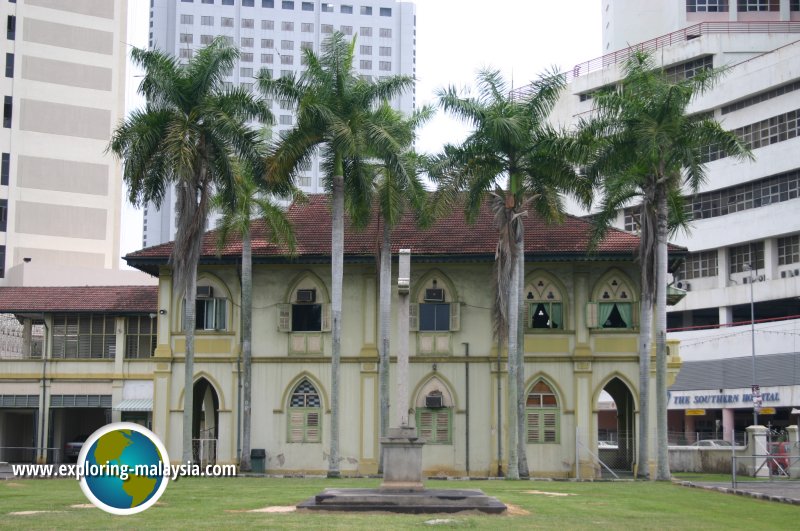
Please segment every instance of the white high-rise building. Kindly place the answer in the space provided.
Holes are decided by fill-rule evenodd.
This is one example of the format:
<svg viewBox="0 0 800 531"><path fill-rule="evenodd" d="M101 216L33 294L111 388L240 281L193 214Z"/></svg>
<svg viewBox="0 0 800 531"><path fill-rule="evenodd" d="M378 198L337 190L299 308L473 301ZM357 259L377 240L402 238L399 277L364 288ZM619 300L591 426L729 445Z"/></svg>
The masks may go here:
<svg viewBox="0 0 800 531"><path fill-rule="evenodd" d="M2 168L0 175L0 285L18 285L42 281L70 283L90 278L82 274L89 270L94 279L98 270L118 270L120 242L121 166L106 149L112 130L123 117L126 61L127 1L87 0L18 0L0 3L0 17L7 29L2 41L5 75L0 83L4 97L3 122L0 137ZM33 270L49 270L36 280Z"/></svg>
<svg viewBox="0 0 800 531"><path fill-rule="evenodd" d="M671 339L681 339L681 355L687 363L671 393L670 430L683 423L686 433L715 431L727 438L734 427L739 430L753 421L749 387L753 382L761 385L765 405L774 409L759 421L781 427L796 422L788 413L800 397L800 385L783 387L796 373L791 367L775 369L797 351L797 330L800 313L800 52L800 0L602 0L604 56L578 65L568 72L570 83L554 113L553 120L568 126L592 111L592 92L615 84L621 78L621 66L633 47L646 50L677 79L692 77L700 68L728 66L730 70L717 86L691 104L691 113L711 113L726 129L736 132L753 151L755 162L737 162L710 145L707 155L707 182L686 203L693 220L690 234L678 234L673 241L691 251L682 269L675 274L674 285L687 291L685 299L667 310ZM617 227L636 231L633 209L628 208L618 216ZM730 358L749 358L756 351L755 374L750 374L751 361L739 363L735 376L728 368ZM718 365L695 367L706 374L699 378L691 363L705 363L718 359ZM731 395L723 401L702 402L707 395ZM749 324L751 316L751 293L756 323L752 335ZM695 409L695 416L678 414L687 409Z"/></svg>
<svg viewBox="0 0 800 531"><path fill-rule="evenodd" d="M150 46L170 53L187 61L195 50L209 43L220 34L240 48L241 56L227 82L253 87L255 77L261 69L269 69L274 77L301 72L303 49L310 48L319 53L323 41L336 30L357 38L355 66L359 74L376 78L393 75L415 75L416 22L414 3L391 0L332 0L327 2L291 0L151 0L150 21ZM150 203L144 211L143 244L149 246L172 240L176 231L174 186L167 193L159 209ZM322 192L319 163L316 159L301 176L297 185L307 193ZM273 135L290 128L294 121L293 110L275 100L271 107L276 119ZM415 104L413 89L392 102L396 108L407 114L413 111ZM213 214L208 226L213 227L216 219Z"/></svg>

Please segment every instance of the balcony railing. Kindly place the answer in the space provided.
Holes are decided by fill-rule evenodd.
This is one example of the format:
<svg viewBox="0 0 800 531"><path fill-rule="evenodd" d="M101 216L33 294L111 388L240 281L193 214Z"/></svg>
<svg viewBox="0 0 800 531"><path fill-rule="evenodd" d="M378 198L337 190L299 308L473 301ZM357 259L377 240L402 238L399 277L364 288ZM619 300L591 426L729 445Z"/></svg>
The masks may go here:
<svg viewBox="0 0 800 531"><path fill-rule="evenodd" d="M652 53L660 49L711 34L777 34L800 33L800 21L774 21L772 22L703 22L610 53L594 59L577 64L562 74L566 76L566 81L570 82L579 77L605 68L612 65L623 63L637 52L643 52ZM513 97L522 97L530 90L530 86L524 86L512 92Z"/></svg>

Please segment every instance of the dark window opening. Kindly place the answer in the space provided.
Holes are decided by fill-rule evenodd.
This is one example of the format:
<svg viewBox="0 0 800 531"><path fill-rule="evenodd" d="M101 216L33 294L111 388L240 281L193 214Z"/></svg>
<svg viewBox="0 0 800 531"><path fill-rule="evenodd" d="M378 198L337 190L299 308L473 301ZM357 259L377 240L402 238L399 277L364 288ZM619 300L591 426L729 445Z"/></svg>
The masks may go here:
<svg viewBox="0 0 800 531"><path fill-rule="evenodd" d="M4 269L5 259L6 249L5 245L0 245L0 278L4 278Z"/></svg>
<svg viewBox="0 0 800 531"><path fill-rule="evenodd" d="M6 53L5 76L8 78L13 78L14 72L14 59L15 57L13 53Z"/></svg>
<svg viewBox="0 0 800 531"><path fill-rule="evenodd" d="M800 315L800 301L795 298L789 298L755 303L753 310L755 321L766 319L778 319L793 316ZM743 304L732 307L732 322L742 324L749 324L751 317L750 304Z"/></svg>
<svg viewBox="0 0 800 531"><path fill-rule="evenodd" d="M14 15L9 15L7 18L7 40L15 40L16 18Z"/></svg>
<svg viewBox="0 0 800 531"><path fill-rule="evenodd" d="M0 199L0 232L6 232L7 228L8 201L5 199Z"/></svg>
<svg viewBox="0 0 800 531"><path fill-rule="evenodd" d="M294 304L292 307L292 331L295 332L321 331L322 325L322 304Z"/></svg>
<svg viewBox="0 0 800 531"><path fill-rule="evenodd" d="M449 331L450 327L450 303L421 303L419 306L419 331Z"/></svg>
<svg viewBox="0 0 800 531"><path fill-rule="evenodd" d="M3 128L10 128L12 119L12 96L5 96L4 100L3 121Z"/></svg>
<svg viewBox="0 0 800 531"><path fill-rule="evenodd" d="M2 153L2 164L0 168L0 185L9 185L10 165L10 153Z"/></svg>
<svg viewBox="0 0 800 531"><path fill-rule="evenodd" d="M603 324L603 328L628 328L628 325L622 317L617 304L614 304L610 314L606 320Z"/></svg>

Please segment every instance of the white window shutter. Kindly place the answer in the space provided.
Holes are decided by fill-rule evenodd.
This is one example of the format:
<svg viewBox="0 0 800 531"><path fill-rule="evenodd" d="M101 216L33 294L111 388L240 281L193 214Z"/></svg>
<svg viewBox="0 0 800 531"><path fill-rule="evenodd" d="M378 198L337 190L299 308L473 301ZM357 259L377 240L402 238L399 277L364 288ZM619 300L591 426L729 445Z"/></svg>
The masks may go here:
<svg viewBox="0 0 800 531"><path fill-rule="evenodd" d="M287 303L278 304L278 332L290 332L292 328L292 305Z"/></svg>
<svg viewBox="0 0 800 531"><path fill-rule="evenodd" d="M450 302L450 331L459 331L461 326L460 306L460 302Z"/></svg>
<svg viewBox="0 0 800 531"><path fill-rule="evenodd" d="M419 331L419 303L409 303L409 331Z"/></svg>
<svg viewBox="0 0 800 531"><path fill-rule="evenodd" d="M589 302L591 303L587 303L586 312L586 326L589 328L599 328L598 318L599 320L599 313L598 303L594 302Z"/></svg>
<svg viewBox="0 0 800 531"><path fill-rule="evenodd" d="M321 331L327 332L331 331L331 306L330 302L322 305L321 327Z"/></svg>
<svg viewBox="0 0 800 531"><path fill-rule="evenodd" d="M289 413L289 442L297 442L299 443L304 442L305 420L305 413L302 411L294 411Z"/></svg>

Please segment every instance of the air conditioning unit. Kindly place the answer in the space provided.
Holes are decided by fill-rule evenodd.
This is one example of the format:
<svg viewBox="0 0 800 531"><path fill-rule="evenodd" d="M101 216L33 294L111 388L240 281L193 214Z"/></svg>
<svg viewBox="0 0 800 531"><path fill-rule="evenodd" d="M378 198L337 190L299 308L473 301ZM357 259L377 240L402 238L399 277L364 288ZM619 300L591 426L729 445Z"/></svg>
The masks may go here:
<svg viewBox="0 0 800 531"><path fill-rule="evenodd" d="M213 286L197 286L196 298L213 298Z"/></svg>
<svg viewBox="0 0 800 531"><path fill-rule="evenodd" d="M791 277L792 276L792 272L790 271L781 271L780 275L782 279L783 278Z"/></svg>
<svg viewBox="0 0 800 531"><path fill-rule="evenodd" d="M686 291L690 291L691 287L690 283L689 283L685 281L679 281L675 283L675 287L678 289L684 290Z"/></svg>
<svg viewBox="0 0 800 531"><path fill-rule="evenodd" d="M749 277L743 277L742 279L742 283L744 284L748 284L750 280L749 281Z"/></svg>
<svg viewBox="0 0 800 531"><path fill-rule="evenodd" d="M425 406L429 408L440 408L444 407L443 404L443 399L442 395L427 395L425 398Z"/></svg>
<svg viewBox="0 0 800 531"><path fill-rule="evenodd" d="M800 269L795 269L793 273L793 276L798 277L796 276L800 276Z"/></svg>
<svg viewBox="0 0 800 531"><path fill-rule="evenodd" d="M296 302L301 303L312 303L316 301L316 289L298 289L297 292Z"/></svg>
<svg viewBox="0 0 800 531"><path fill-rule="evenodd" d="M424 300L427 302L444 302L445 298L444 289L440 288L425 289L425 295Z"/></svg>
<svg viewBox="0 0 800 531"><path fill-rule="evenodd" d="M759 275L757 279L760 282L765 281L766 278L765 275Z"/></svg>

